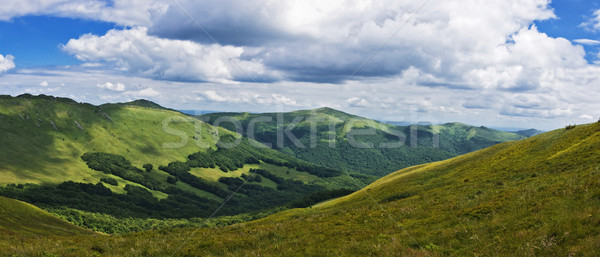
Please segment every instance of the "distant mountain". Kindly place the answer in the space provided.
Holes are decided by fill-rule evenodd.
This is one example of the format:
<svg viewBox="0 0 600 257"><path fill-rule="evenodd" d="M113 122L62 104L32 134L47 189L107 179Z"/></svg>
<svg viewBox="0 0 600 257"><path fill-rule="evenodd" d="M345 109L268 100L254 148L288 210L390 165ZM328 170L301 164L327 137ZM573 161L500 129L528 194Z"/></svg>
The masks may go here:
<svg viewBox="0 0 600 257"><path fill-rule="evenodd" d="M178 111L188 115L200 115L212 113L216 113L220 111L201 110L178 110Z"/></svg>
<svg viewBox="0 0 600 257"><path fill-rule="evenodd" d="M353 115L329 108L321 108L284 113L265 113L261 114L239 113L214 113L198 116L203 121L243 134L288 155L314 163L332 168L359 172L365 174L381 176L405 167L441 160L487 147L501 142L524 139L526 136L480 127L476 127L458 123L450 123L439 125L396 126Z"/></svg>
<svg viewBox="0 0 600 257"><path fill-rule="evenodd" d="M518 134L528 137L530 137L544 133L544 131L542 131L535 129L528 129L526 130L521 130L512 132Z"/></svg>

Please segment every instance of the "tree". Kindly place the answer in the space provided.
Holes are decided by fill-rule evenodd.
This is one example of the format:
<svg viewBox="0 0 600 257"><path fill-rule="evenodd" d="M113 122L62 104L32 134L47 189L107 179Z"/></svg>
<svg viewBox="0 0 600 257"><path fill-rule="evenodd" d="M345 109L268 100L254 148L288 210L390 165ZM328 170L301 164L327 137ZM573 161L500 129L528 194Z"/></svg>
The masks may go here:
<svg viewBox="0 0 600 257"><path fill-rule="evenodd" d="M153 170L153 165L151 164L144 164L143 167L147 172L149 172Z"/></svg>
<svg viewBox="0 0 600 257"><path fill-rule="evenodd" d="M169 176L168 178L167 176L167 182L171 184L175 184L178 180L177 178L173 176Z"/></svg>
<svg viewBox="0 0 600 257"><path fill-rule="evenodd" d="M101 178L100 181L114 186L118 186L118 181L116 179L112 178Z"/></svg>

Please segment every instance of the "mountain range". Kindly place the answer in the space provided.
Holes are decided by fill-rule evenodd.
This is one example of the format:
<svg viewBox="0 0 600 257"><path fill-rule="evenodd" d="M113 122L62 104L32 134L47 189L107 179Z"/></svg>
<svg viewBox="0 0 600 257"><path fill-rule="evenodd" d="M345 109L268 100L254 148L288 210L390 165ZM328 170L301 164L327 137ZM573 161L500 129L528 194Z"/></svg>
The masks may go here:
<svg viewBox="0 0 600 257"><path fill-rule="evenodd" d="M475 255L593 255L598 250L600 190L599 156L600 124L577 125L541 134L534 130L512 133L457 123L396 126L326 108L285 113L218 113L190 116L145 100L96 106L58 97L25 95L16 97L0 96L0 123L2 147L0 153L0 247L10 254L78 256L94 254L152 256L175 255L250 255L275 256L406 255L410 256Z"/></svg>
<svg viewBox="0 0 600 257"><path fill-rule="evenodd" d="M480 150L449 159L410 167L394 172L351 194L312 205L308 208L296 208L282 211L258 220L215 228L169 228L110 236L80 234L61 237L11 237L12 231L0 233L0 245L7 253L72 256L102 254L108 255L159 256L170 255L235 256L355 256L359 255L396 256L463 256L467 255L500 256L593 256L597 254L600 234L600 208L600 123L567 127L521 140L505 142Z"/></svg>

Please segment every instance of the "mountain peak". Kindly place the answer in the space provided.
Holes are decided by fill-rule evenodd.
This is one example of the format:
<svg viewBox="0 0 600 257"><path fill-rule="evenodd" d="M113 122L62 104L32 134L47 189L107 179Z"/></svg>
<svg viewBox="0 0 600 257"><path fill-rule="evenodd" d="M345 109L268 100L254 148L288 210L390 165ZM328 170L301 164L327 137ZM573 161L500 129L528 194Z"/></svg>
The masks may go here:
<svg viewBox="0 0 600 257"><path fill-rule="evenodd" d="M139 99L132 101L128 102L109 104L105 104L101 106L108 105L127 106L133 106L149 108L156 109L169 110L171 109L162 106L156 103L149 100L143 99Z"/></svg>

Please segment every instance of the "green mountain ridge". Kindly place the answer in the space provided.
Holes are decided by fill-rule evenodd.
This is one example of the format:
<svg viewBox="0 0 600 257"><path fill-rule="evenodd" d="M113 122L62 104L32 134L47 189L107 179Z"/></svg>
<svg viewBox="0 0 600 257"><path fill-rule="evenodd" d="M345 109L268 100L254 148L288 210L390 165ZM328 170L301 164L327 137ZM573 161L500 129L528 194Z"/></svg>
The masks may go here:
<svg viewBox="0 0 600 257"><path fill-rule="evenodd" d="M243 132L245 136L253 138L281 152L300 159L332 168L355 171L365 174L381 176L402 168L445 159L488 147L498 143L527 138L522 135L490 129L485 127L476 127L456 122L439 125L394 126L358 116L349 114L330 108L323 108L284 113L265 113L261 114L241 113L213 113L197 116L201 120L214 125L218 125L231 131Z"/></svg>
<svg viewBox="0 0 600 257"><path fill-rule="evenodd" d="M17 97L0 96L0 144L0 195L26 201L47 209L72 208L88 212L109 214L117 217L150 218L174 218L207 217L227 198L229 203L216 215L232 215L278 207L316 192L345 188L358 189L357 180L361 183L375 180L371 177L355 175L351 177L341 171L312 164L267 148L257 148L258 143L221 128L214 127L176 111L171 110L146 100L96 106L67 99L48 96L21 95Z"/></svg>
<svg viewBox="0 0 600 257"><path fill-rule="evenodd" d="M510 256L597 256L600 248L600 142L600 122L552 131L520 141L506 142L478 151L443 161L409 167L393 173L350 195L318 204L309 208L287 210L259 220L216 229L175 229L144 232L112 237L88 237L84 236L65 238L58 242L45 239L25 242L19 247L26 250L31 245L44 246L59 244L58 248L46 247L46 253L70 256L68 249L75 249L83 254L93 254L93 246L98 246L108 255L157 256L172 255L233 256Z"/></svg>

